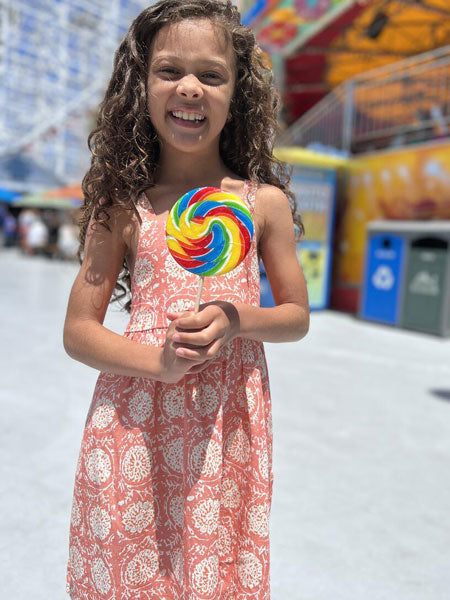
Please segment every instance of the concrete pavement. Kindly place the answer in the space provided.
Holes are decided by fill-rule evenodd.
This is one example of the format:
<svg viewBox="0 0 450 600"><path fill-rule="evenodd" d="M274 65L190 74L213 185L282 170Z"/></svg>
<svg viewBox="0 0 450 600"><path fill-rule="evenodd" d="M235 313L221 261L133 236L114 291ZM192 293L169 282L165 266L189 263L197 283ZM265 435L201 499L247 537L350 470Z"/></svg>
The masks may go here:
<svg viewBox="0 0 450 600"><path fill-rule="evenodd" d="M326 311L312 314L310 334L298 344L266 344L272 390L274 437L274 483L271 519L271 564L272 600L448 600L450 596L450 341L362 322L349 315ZM22 256L15 250L1 250L0 255L1 298L1 415L0 568L2 597L11 600L64 600L69 521L75 469L85 420L97 372L66 357L62 345L62 327L69 293L78 265ZM122 333L128 316L110 308L106 325Z"/></svg>

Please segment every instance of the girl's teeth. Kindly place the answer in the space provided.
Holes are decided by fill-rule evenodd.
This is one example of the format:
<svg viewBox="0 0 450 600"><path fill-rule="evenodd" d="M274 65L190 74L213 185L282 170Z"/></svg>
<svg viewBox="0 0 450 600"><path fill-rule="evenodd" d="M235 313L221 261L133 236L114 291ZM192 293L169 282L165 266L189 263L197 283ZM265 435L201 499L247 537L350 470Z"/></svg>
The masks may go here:
<svg viewBox="0 0 450 600"><path fill-rule="evenodd" d="M180 112L177 111L172 113L175 117L180 118L184 120L196 121L200 121L204 120L204 117L190 113Z"/></svg>

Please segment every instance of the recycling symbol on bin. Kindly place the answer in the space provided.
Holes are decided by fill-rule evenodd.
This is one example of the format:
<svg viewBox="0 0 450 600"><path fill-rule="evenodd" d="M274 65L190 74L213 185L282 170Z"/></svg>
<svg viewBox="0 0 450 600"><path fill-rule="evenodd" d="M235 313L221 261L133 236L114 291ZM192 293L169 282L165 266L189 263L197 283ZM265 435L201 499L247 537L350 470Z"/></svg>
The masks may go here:
<svg viewBox="0 0 450 600"><path fill-rule="evenodd" d="M371 280L374 287L380 290L386 291L391 289L394 285L395 279L392 269L386 265L380 265L373 274Z"/></svg>

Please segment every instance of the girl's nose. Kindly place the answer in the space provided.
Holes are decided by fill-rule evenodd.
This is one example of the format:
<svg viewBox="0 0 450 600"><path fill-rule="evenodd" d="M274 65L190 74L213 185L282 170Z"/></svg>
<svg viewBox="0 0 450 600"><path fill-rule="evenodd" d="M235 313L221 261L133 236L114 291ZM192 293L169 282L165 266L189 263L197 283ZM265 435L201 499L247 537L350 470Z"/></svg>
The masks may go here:
<svg viewBox="0 0 450 600"><path fill-rule="evenodd" d="M197 99L203 97L203 92L199 80L193 75L188 75L179 81L177 88L177 93L184 98L188 98Z"/></svg>

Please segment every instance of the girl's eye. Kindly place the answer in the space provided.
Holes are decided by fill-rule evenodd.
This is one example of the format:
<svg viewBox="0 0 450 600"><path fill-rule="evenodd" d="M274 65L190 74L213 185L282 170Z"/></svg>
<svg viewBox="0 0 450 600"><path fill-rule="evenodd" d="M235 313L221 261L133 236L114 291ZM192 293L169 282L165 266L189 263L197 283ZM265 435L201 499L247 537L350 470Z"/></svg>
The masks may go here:
<svg viewBox="0 0 450 600"><path fill-rule="evenodd" d="M179 75L179 73L175 68L169 67L164 67L160 69L160 72L169 76L174 76ZM206 73L201 76L201 78L207 79L213 81L217 81L221 78L220 77L217 73L211 72L210 73Z"/></svg>

